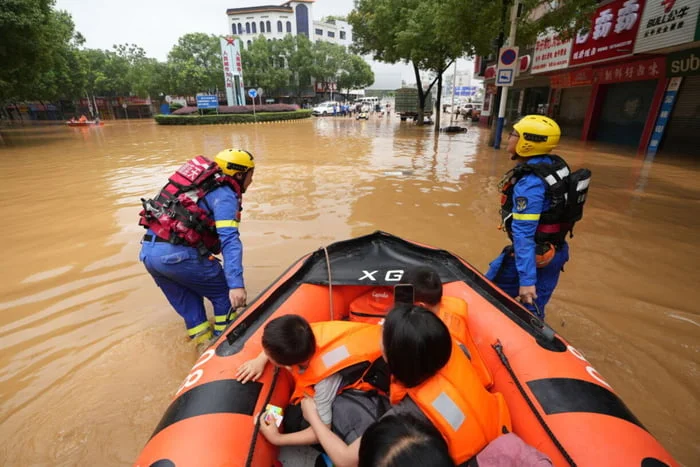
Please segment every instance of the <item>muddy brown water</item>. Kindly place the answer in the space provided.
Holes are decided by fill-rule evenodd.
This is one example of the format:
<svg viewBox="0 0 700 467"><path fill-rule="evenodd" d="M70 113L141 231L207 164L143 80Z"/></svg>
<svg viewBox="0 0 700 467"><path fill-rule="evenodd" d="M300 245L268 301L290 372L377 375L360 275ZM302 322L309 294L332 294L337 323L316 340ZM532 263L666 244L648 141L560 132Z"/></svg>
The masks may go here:
<svg viewBox="0 0 700 467"><path fill-rule="evenodd" d="M507 241L497 229L497 182L511 163L505 152L486 147L487 132L472 126L467 134L445 135L390 119L371 117L369 121L326 118L295 122L237 126L161 127L151 122L109 122L102 128L76 129L56 125L0 128L0 199L2 203L4 249L0 289L0 455L3 465L129 465L137 456L196 357L196 351L186 339L183 325L136 258L143 229L136 224L140 197L152 195L185 159L197 154L212 155L225 147L242 147L254 152L259 169L245 200L241 233L245 249L244 266L249 295L255 295L303 254L334 241L381 230L453 251L483 270ZM638 417L681 463L695 466L700 458L699 409L700 296L697 241L700 224L700 157L660 156L654 160L635 155L631 150L569 140L557 150L573 167L588 166L594 173L589 204L571 242L571 259L548 309L547 320L592 362Z"/></svg>

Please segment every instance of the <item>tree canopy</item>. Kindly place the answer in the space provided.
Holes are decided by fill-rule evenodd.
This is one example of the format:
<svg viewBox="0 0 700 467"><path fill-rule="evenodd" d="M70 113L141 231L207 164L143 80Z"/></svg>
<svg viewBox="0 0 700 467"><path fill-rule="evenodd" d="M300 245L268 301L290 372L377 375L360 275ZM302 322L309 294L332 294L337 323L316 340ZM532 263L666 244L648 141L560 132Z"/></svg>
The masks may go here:
<svg viewBox="0 0 700 467"><path fill-rule="evenodd" d="M348 21L353 27L354 50L362 54L370 54L377 60L389 63L405 62L413 65L416 77L420 104L419 109L423 108L426 95L451 63L459 57L493 52L493 43L502 31L507 35L508 8L512 6L513 0L405 0L356 0L354 9L348 16ZM522 12L519 21L518 43L524 45L533 44L537 33L551 26L565 36L570 34L590 18L589 14L597 5L597 0L568 0L564 2L544 2L540 0L521 0ZM435 77L431 83L421 83L420 70L432 71ZM440 106L439 97L435 106Z"/></svg>

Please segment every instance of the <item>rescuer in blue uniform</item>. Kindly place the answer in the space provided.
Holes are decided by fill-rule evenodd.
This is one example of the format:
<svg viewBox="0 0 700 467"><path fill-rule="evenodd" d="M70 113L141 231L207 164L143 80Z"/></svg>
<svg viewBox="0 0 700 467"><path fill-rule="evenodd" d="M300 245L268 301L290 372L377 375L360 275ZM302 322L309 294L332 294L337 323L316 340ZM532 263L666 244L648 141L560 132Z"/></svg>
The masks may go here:
<svg viewBox="0 0 700 467"><path fill-rule="evenodd" d="M561 133L558 124L552 119L539 115L528 115L515 124L508 140L507 150L517 162L516 166L504 176L500 186L502 195L501 210L502 226L513 242L491 264L486 276L510 296L520 298L521 302L541 319L545 316L545 306L554 291L563 267L570 257L565 236L572 224L567 222L564 212L565 197L563 193L567 188L568 167L562 159L550 153L558 143ZM552 210L552 193L559 193L559 208Z"/></svg>
<svg viewBox="0 0 700 467"><path fill-rule="evenodd" d="M188 162L169 178L169 182L154 200L145 200L140 223L148 229L143 239L140 259L170 303L184 319L189 337L197 343L205 342L224 331L229 311L245 305L247 297L243 276L242 245L239 235L239 228L242 195L252 182L255 165L251 154L245 150L228 149L218 153L214 162L200 156ZM204 296L212 302L214 310L214 329L207 319L203 301ZM219 253L223 255L223 267L214 255Z"/></svg>

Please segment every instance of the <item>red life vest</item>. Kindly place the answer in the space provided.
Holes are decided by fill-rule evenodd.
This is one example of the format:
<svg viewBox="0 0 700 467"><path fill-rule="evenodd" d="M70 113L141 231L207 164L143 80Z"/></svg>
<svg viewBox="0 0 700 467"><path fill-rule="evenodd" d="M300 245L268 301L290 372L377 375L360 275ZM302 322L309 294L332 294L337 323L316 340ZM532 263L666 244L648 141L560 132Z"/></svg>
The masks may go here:
<svg viewBox="0 0 700 467"><path fill-rule="evenodd" d="M139 224L153 231L155 235L174 244L191 246L198 249L200 255L218 254L222 250L212 213L198 206L198 202L207 194L215 189L225 185L231 187L236 194L242 207L242 196L239 184L231 177L224 175L217 164L203 156L198 156L183 165L169 178L168 182L154 199L142 200L143 209L140 213ZM240 206L236 220L240 220Z"/></svg>

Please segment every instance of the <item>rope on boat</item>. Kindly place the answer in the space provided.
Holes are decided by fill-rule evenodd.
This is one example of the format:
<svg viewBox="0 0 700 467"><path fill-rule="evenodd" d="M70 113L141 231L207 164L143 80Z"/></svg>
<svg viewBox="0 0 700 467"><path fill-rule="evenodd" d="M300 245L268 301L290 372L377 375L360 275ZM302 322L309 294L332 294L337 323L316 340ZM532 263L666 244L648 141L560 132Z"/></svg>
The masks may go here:
<svg viewBox="0 0 700 467"><path fill-rule="evenodd" d="M263 414L264 409L268 404L271 399L278 378L279 372L279 368L275 364L273 372L273 376L269 390L265 400L263 404L263 410L258 415L255 421L255 425L254 429L247 459L245 465L247 467L251 467L254 454L256 444L259 433L260 425L260 418Z"/></svg>
<svg viewBox="0 0 700 467"><path fill-rule="evenodd" d="M330 260L329 254L327 249L324 245L323 249L325 254L328 276L329 291L330 313L330 320L333 321L334 319L333 295L332 292L332 280Z"/></svg>
<svg viewBox="0 0 700 467"><path fill-rule="evenodd" d="M525 391L522 385L515 374L505 354L500 339L494 344L492 346L498 355L502 363L510 375L514 383L543 428L562 455L571 467L576 467L576 463L567 452L551 430Z"/></svg>

